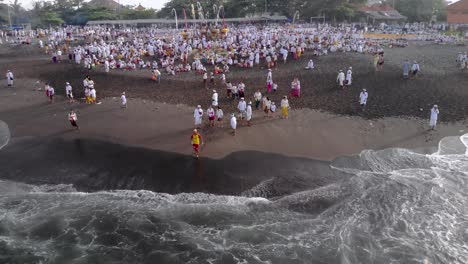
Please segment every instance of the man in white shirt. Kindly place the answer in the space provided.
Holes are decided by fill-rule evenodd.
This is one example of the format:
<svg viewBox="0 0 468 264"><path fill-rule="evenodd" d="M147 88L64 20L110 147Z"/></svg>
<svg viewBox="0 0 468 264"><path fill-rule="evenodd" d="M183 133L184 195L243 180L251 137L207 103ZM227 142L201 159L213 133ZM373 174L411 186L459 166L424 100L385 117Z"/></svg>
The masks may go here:
<svg viewBox="0 0 468 264"><path fill-rule="evenodd" d="M240 113L239 117L240 117L241 121L242 120L245 118L247 105L246 104L244 97L242 97L239 102L237 107Z"/></svg>
<svg viewBox="0 0 468 264"><path fill-rule="evenodd" d="M359 102L360 104L362 109L364 109L366 105L368 96L368 94L366 90L367 89L363 89L359 96Z"/></svg>
<svg viewBox="0 0 468 264"><path fill-rule="evenodd" d="M196 109L194 111L194 120L195 128L200 128L202 123L203 112L203 108L202 110L201 105L198 105Z"/></svg>
<svg viewBox="0 0 468 264"><path fill-rule="evenodd" d="M349 86L351 85L352 81L352 67L349 67L349 68L346 75L346 85Z"/></svg>
<svg viewBox="0 0 468 264"><path fill-rule="evenodd" d="M14 82L14 76L13 74L9 69L6 74L7 84L8 87L12 87Z"/></svg>
<svg viewBox="0 0 468 264"><path fill-rule="evenodd" d="M337 77L337 81L340 87L340 88L344 88L345 75L343 71L344 70L340 70L340 71Z"/></svg>
<svg viewBox="0 0 468 264"><path fill-rule="evenodd" d="M420 68L419 64L415 61L414 62L411 69L412 73L412 76L410 77L415 78L418 73L420 72Z"/></svg>
<svg viewBox="0 0 468 264"><path fill-rule="evenodd" d="M230 124L231 126L233 137L236 133L237 123L237 118L236 120L235 114L231 114Z"/></svg>
<svg viewBox="0 0 468 264"><path fill-rule="evenodd" d="M252 109L252 102L249 102L247 106L246 113L246 118L248 126L251 126L251 121L253 112Z"/></svg>
<svg viewBox="0 0 468 264"><path fill-rule="evenodd" d="M68 98L70 103L74 102L74 99L72 91L72 87L69 82L66 82L66 88L65 86L66 94L67 98Z"/></svg>
<svg viewBox="0 0 468 264"><path fill-rule="evenodd" d="M435 130L437 124L439 112L438 106L436 105L435 104L431 110L430 121L430 128L431 130Z"/></svg>
<svg viewBox="0 0 468 264"><path fill-rule="evenodd" d="M218 105L218 94L216 90L213 90L212 101L212 106L217 107Z"/></svg>
<svg viewBox="0 0 468 264"><path fill-rule="evenodd" d="M262 97L262 95L260 91L261 90L257 90L254 95L255 105L256 110L260 109L259 108Z"/></svg>
<svg viewBox="0 0 468 264"><path fill-rule="evenodd" d="M121 99L121 107L122 109L126 109L127 107L127 100L125 92L122 92Z"/></svg>

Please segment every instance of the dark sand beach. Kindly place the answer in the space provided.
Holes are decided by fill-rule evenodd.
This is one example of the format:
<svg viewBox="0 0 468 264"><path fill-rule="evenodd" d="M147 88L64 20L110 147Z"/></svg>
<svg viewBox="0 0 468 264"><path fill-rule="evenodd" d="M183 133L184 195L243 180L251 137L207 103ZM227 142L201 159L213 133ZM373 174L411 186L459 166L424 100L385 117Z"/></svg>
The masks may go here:
<svg viewBox="0 0 468 264"><path fill-rule="evenodd" d="M303 97L290 100L292 108L289 119L265 118L260 111L254 111L252 127L240 122L235 136L229 134L227 121L222 128L209 128L205 123L201 130L206 142L199 159L193 159L190 138L193 127L193 107L198 104L209 105L212 87L220 91L221 104L226 105L225 114L234 111L235 103L227 100L220 85L203 89L200 75L186 74L163 78L160 86L150 81L148 71L122 72L91 72L67 62L54 64L33 46L0 47L0 73L10 68L16 76L14 89L0 88L0 119L9 126L0 126L0 139L9 142L0 152L0 216L0 236L8 238L0 241L0 262L29 264L152 263L220 263L279 264L310 263L466 263L466 207L466 147L468 139L459 137L467 132L467 75L457 70L453 58L462 47L410 41L410 47L386 50L385 71L374 73L371 56L354 54L336 54L315 59L316 71L303 71L309 57L280 66L273 76L279 83L279 91L271 96L276 102L289 91L291 79L297 75L302 83ZM94 78L100 104L68 103L63 96L66 80L72 83L76 97L82 97L81 82L87 73ZM249 99L255 90L264 86L266 70L260 68L249 71L235 69L228 79L245 80ZM417 79L406 81L400 78L402 61L407 58L420 61L422 73ZM334 81L338 70L353 66L355 82L350 89L339 91ZM434 104L439 104L441 121L436 131L428 131L429 109ZM364 112L358 109L358 94L363 87L369 91L368 107ZM58 95L51 105L43 93L44 82L51 82ZM71 108L78 113L79 131L73 130L66 118ZM126 92L129 99L127 110L120 109L119 94ZM432 155L439 148L446 151Z"/></svg>

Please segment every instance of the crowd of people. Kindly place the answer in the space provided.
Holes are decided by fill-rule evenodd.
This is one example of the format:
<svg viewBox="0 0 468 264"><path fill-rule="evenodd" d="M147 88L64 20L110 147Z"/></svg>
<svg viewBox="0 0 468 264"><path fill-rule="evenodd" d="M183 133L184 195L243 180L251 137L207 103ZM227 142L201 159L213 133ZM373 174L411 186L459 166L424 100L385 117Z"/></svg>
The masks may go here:
<svg viewBox="0 0 468 264"><path fill-rule="evenodd" d="M267 118L276 117L278 111L276 103L271 100L269 94L278 91L278 84L274 82L272 69L277 69L290 60L299 60L306 52L317 57L339 52L344 53L374 54L374 65L377 71L382 71L384 63L384 48L406 47L407 43L405 39L372 39L364 37L364 30L349 26L333 27L329 25L303 25L293 28L286 25L271 24L266 26L243 25L231 27L228 34L213 35L206 33L209 29L187 30L182 35L166 29L159 29L154 27L140 28L123 28L96 26L82 27L71 27L18 33L26 37L39 36L38 41L39 47L47 54L51 55L53 63L59 63L67 60L88 69L91 75L93 70L102 70L107 73L116 70L148 70L153 81L160 83L163 74L174 75L191 72L199 75L207 89L209 83L213 86L217 78L225 88L227 96L237 103L237 112L229 114L229 125L234 136L239 122L251 127L255 110L261 110ZM211 101L205 112L201 105L197 106L193 114L195 130L192 139L197 156L202 139L199 133L206 118L210 127L224 127L224 114L217 90L213 89ZM245 94L246 86L242 80L231 80L228 74L234 68L252 69L256 67L268 68L264 94L259 90L255 92L252 98L246 98ZM301 81L295 76L291 83L290 93L283 96L280 103L279 116L285 120L289 117L290 104L289 99L301 96ZM86 104L98 104L95 83L89 75L82 81ZM343 89L352 85L353 81L352 66L346 72L340 69L336 81L339 87ZM415 60L411 66L408 60L403 63L403 77L413 79L420 71L420 66ZM369 95L366 89L362 89L358 98L359 105L365 109ZM463 70L468 67L467 53L460 53L457 60ZM65 86L65 93L71 104L75 101L71 85L67 82ZM46 83L45 92L51 103L54 101L55 89ZM71 111L68 116L72 126L78 128L76 112ZM8 71L6 75L8 86L13 86L13 72ZM314 70L316 66L311 58L305 67L306 70ZM122 92L121 105L124 110L127 106L126 93ZM434 121L431 113L431 127L435 128L438 112Z"/></svg>

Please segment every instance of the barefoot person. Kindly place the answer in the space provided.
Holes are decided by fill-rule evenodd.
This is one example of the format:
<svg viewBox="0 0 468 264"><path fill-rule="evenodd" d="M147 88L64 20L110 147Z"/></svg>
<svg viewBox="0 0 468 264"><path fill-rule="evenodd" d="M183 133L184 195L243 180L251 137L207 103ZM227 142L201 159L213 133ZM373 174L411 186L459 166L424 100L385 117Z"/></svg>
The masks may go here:
<svg viewBox="0 0 468 264"><path fill-rule="evenodd" d="M70 124L78 130L79 128L79 127L77 123L77 116L75 112L73 111L75 110L71 110L68 115L68 117Z"/></svg>
<svg viewBox="0 0 468 264"><path fill-rule="evenodd" d="M209 118L210 127L214 127L215 123L215 119L216 115L215 111L211 105L210 105L207 110L208 120Z"/></svg>
<svg viewBox="0 0 468 264"><path fill-rule="evenodd" d="M343 71L344 70L340 70L337 76L337 80L336 80L338 84L340 87L341 88L343 89L344 87L345 75Z"/></svg>
<svg viewBox="0 0 468 264"><path fill-rule="evenodd" d="M6 74L7 84L8 87L12 87L14 82L14 76L13 74L9 69Z"/></svg>
<svg viewBox="0 0 468 264"><path fill-rule="evenodd" d="M198 132L197 129L194 129L192 134L191 137L191 141L194 152L194 154L198 159L200 150L200 145L202 145L203 144L202 137Z"/></svg>
<svg viewBox="0 0 468 264"><path fill-rule="evenodd" d="M252 102L249 101L248 106L247 104L246 115L247 125L250 126L251 126L251 121L253 112L252 109Z"/></svg>
<svg viewBox="0 0 468 264"><path fill-rule="evenodd" d="M55 90L52 86L48 85L46 85L46 95L48 98L50 103L53 103L54 101Z"/></svg>
<svg viewBox="0 0 468 264"><path fill-rule="evenodd" d="M291 84L291 96L294 97L300 97L301 91L301 85L299 80L296 76Z"/></svg>
<svg viewBox="0 0 468 264"><path fill-rule="evenodd" d="M72 91L72 87L69 82L66 82L66 88L65 86L66 94L67 98L69 99L69 103L73 103L74 101L74 99Z"/></svg>
<svg viewBox="0 0 468 264"><path fill-rule="evenodd" d="M195 128L201 128L202 122L203 112L203 108L202 110L201 105L198 105L196 109L194 111L194 122Z"/></svg>
<svg viewBox="0 0 468 264"><path fill-rule="evenodd" d="M289 115L289 109L290 107L289 102L286 95L285 95L281 101L281 105L280 103L281 108L281 112L282 116L283 119L287 119Z"/></svg>
<svg viewBox="0 0 468 264"><path fill-rule="evenodd" d="M366 89L363 89L359 96L359 102L362 109L364 109L366 105L368 97L368 93L367 93Z"/></svg>
<svg viewBox="0 0 468 264"><path fill-rule="evenodd" d="M437 124L439 112L438 106L436 105L435 104L431 110L430 121L430 128L431 130L435 130Z"/></svg>
<svg viewBox="0 0 468 264"><path fill-rule="evenodd" d="M236 120L235 114L231 114L230 124L232 131L233 137L236 133L237 123L237 118Z"/></svg>
<svg viewBox="0 0 468 264"><path fill-rule="evenodd" d="M223 127L223 119L224 115L223 111L219 105L218 108L216 111L216 115L219 126L219 127Z"/></svg>
<svg viewBox="0 0 468 264"><path fill-rule="evenodd" d="M127 107L127 100L125 92L122 92L121 99L121 107L122 109L126 109Z"/></svg>

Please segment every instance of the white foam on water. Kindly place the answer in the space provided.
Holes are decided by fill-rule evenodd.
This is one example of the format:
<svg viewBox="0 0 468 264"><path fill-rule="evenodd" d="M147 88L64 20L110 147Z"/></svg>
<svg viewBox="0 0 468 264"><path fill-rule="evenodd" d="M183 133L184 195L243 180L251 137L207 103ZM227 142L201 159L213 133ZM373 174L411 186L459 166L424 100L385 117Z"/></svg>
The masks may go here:
<svg viewBox="0 0 468 264"><path fill-rule="evenodd" d="M272 201L262 198L215 195L201 193L172 195L147 191L119 191L88 193L78 192L70 185L46 185L38 186L0 181L0 190L15 190L0 194L0 247L16 256L35 256L45 263L56 261L59 256L69 256L67 263L94 262L96 257L102 262L132 263L149 261L165 263L343 263L468 263L468 157L466 153L468 139L466 135L459 138L449 138L441 141L438 152L431 155L422 155L403 149L393 149L378 151L364 151L351 166L340 167L335 164L336 168L356 175L342 182L288 195ZM259 193L268 192L268 181L253 189ZM75 256L69 254L70 250L76 252Z"/></svg>
<svg viewBox="0 0 468 264"><path fill-rule="evenodd" d="M9 142L11 136L10 131L8 125L4 122L0 120L0 150L6 146Z"/></svg>

